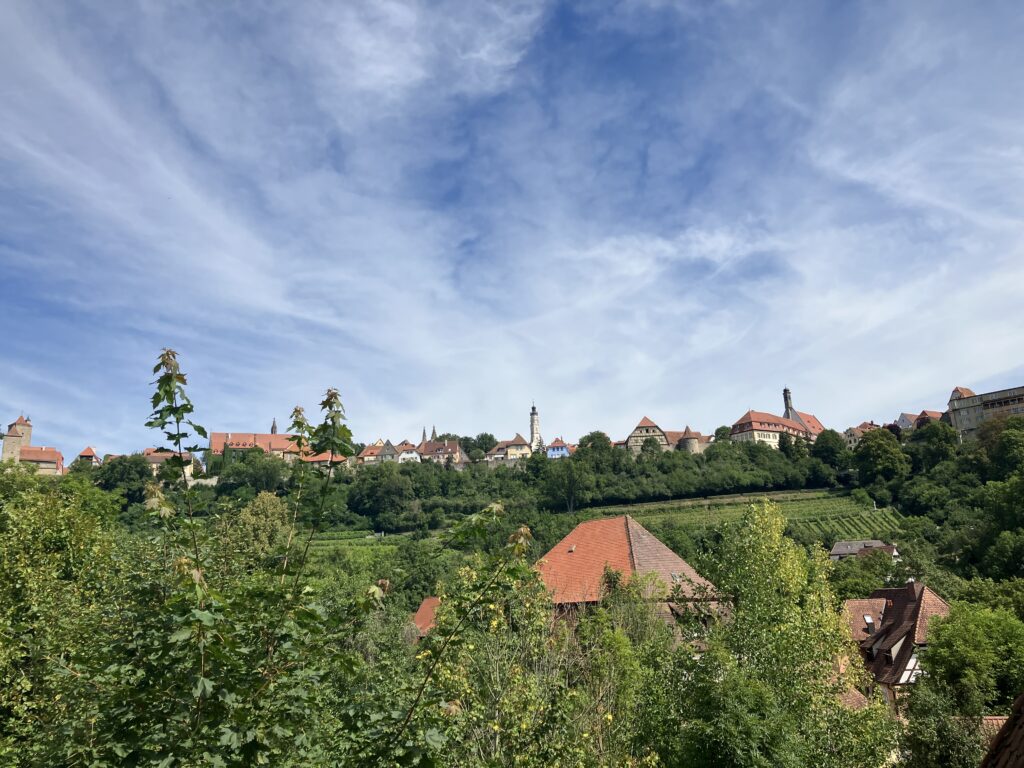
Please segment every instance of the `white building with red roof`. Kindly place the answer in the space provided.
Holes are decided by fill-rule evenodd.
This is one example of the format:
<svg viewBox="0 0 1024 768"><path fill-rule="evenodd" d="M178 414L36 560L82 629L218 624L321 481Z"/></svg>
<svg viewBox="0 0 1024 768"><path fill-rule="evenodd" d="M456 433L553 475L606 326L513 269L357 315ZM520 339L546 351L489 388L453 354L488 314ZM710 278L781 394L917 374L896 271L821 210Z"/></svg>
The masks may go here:
<svg viewBox="0 0 1024 768"><path fill-rule="evenodd" d="M90 446L86 446L78 455L74 461L88 464L95 467L100 465L101 461L97 453L94 448Z"/></svg>
<svg viewBox="0 0 1024 768"><path fill-rule="evenodd" d="M778 449L781 435L787 434L794 438L801 438L812 443L824 429L820 421L812 414L796 410L793 406L790 390L786 387L783 391L784 405L784 414L780 416L766 412L749 410L731 427L730 440L742 442L758 442Z"/></svg>

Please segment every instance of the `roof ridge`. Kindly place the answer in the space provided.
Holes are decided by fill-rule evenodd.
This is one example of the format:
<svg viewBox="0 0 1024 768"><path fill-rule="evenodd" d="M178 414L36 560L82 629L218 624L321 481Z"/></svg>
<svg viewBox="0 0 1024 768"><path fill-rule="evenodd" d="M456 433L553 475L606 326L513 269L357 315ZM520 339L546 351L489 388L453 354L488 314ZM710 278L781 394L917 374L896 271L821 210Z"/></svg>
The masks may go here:
<svg viewBox="0 0 1024 768"><path fill-rule="evenodd" d="M633 574L637 573L637 567L634 549L634 545L630 523L632 519L628 514L623 516L625 528L629 561Z"/></svg>

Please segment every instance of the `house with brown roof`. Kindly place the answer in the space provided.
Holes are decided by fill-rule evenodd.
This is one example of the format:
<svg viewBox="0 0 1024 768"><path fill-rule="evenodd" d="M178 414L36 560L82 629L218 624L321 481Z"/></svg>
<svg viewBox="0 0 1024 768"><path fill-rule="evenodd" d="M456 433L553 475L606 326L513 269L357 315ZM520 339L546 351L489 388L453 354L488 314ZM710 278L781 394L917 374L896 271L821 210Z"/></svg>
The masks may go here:
<svg viewBox="0 0 1024 768"><path fill-rule="evenodd" d="M399 463L420 462L421 458L416 446L407 440L403 440L395 446L396 458Z"/></svg>
<svg viewBox="0 0 1024 768"><path fill-rule="evenodd" d="M517 433L513 439L500 441L485 455L485 461L491 464L512 463L531 456L533 452L529 442L521 434Z"/></svg>
<svg viewBox="0 0 1024 768"><path fill-rule="evenodd" d="M895 704L902 688L913 683L921 672L918 655L920 650L927 646L928 631L932 618L948 616L949 605L932 590L919 582L909 582L901 587L875 590L867 599L846 600L844 608L851 634L874 681L891 704Z"/></svg>
<svg viewBox="0 0 1024 768"><path fill-rule="evenodd" d="M855 427L851 427L845 430L843 434L844 439L848 448L853 451L859 443L860 439L868 432L881 427L872 421L865 421Z"/></svg>
<svg viewBox="0 0 1024 768"><path fill-rule="evenodd" d="M65 470L62 452L52 447L31 445L33 427L31 421L21 414L18 419L11 423L3 437L0 460L26 464L34 466L40 475L62 475Z"/></svg>
<svg viewBox="0 0 1024 768"><path fill-rule="evenodd" d="M1021 768L1024 764L1024 692L1015 701L1012 707L1011 713L994 737L987 753L979 768ZM984 721L982 726L984 730Z"/></svg>
<svg viewBox="0 0 1024 768"><path fill-rule="evenodd" d="M79 453L74 462L79 462L96 467L101 464L100 458L94 448L87 446Z"/></svg>
<svg viewBox="0 0 1024 768"><path fill-rule="evenodd" d="M363 465L381 463L380 455L384 445L384 441L379 438L374 443L366 445L363 449L356 457L356 464Z"/></svg>
<svg viewBox="0 0 1024 768"><path fill-rule="evenodd" d="M557 611L563 612L598 603L605 593L605 570L617 571L627 582L640 577L648 577L652 579L650 599L661 604L668 611L682 610L680 603L712 601L713 585L699 574L685 561L629 515L583 521L537 562L536 568L550 594ZM674 596L678 602L669 601Z"/></svg>
<svg viewBox="0 0 1024 768"><path fill-rule="evenodd" d="M702 453L713 440L713 436L705 435L693 430L687 425L684 430L664 430L645 415L638 423L624 441L624 447L635 456L640 454L644 443L649 439L656 441L662 451L679 450L694 454Z"/></svg>
<svg viewBox="0 0 1024 768"><path fill-rule="evenodd" d="M282 459L289 463L298 458L299 452L292 440L294 436L290 434L279 434L273 431L269 433L247 433L211 432L209 440L209 452L211 456L222 456L233 450L246 450L258 448L264 452Z"/></svg>
<svg viewBox="0 0 1024 768"><path fill-rule="evenodd" d="M157 476L160 470L163 466L172 456L179 455L184 462L184 471L187 480L191 480L193 476L193 458L191 454L187 452L182 452L178 454L172 451L164 449L151 447L144 449L142 455L149 466L154 477Z"/></svg>
<svg viewBox="0 0 1024 768"><path fill-rule="evenodd" d="M417 448L421 461L429 461L461 468L468 462L468 458L462 448L458 440L454 439L439 440L431 439L420 443Z"/></svg>
<svg viewBox="0 0 1024 768"><path fill-rule="evenodd" d="M571 446L564 441L562 437L557 437L547 446L545 450L547 458L554 460L570 457L574 451L575 446Z"/></svg>
<svg viewBox="0 0 1024 768"><path fill-rule="evenodd" d="M742 442L755 442L778 448L781 435L787 434L794 438L800 438L812 443L824 429L820 421L812 414L796 410L793 406L790 390L786 387L783 391L784 411L782 416L760 411L749 410L733 424L730 435L730 440Z"/></svg>

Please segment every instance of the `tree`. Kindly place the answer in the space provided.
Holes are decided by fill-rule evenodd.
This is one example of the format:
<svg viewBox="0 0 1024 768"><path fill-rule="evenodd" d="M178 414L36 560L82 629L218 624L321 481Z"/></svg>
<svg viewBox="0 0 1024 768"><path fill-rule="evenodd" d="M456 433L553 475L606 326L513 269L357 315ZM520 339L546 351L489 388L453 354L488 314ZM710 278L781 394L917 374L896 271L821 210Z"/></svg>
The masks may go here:
<svg viewBox="0 0 1024 768"><path fill-rule="evenodd" d="M715 442L720 442L729 441L731 436L732 431L731 427L723 425L717 428L714 433Z"/></svg>
<svg viewBox="0 0 1024 768"><path fill-rule="evenodd" d="M544 471L544 485L546 498L552 507L564 506L568 514L573 514L580 503L585 503L595 484L595 478L592 471L587 465L573 457L548 462Z"/></svg>
<svg viewBox="0 0 1024 768"><path fill-rule="evenodd" d="M959 712L978 715L988 712L1005 713L1014 699L1024 688L1024 623L1009 611L978 606L965 603L954 603L947 618L934 619L929 629L928 646L921 659L927 674L943 685L951 694Z"/></svg>
<svg viewBox="0 0 1024 768"><path fill-rule="evenodd" d="M902 764L906 768L977 768L984 754L984 735L981 730L979 718L965 715L955 707L952 694L935 680L922 676L911 688L907 713L907 727L901 739L901 746L906 758Z"/></svg>
<svg viewBox="0 0 1024 768"><path fill-rule="evenodd" d="M879 481L884 482L901 479L909 472L910 462L902 451L899 442L890 431L882 429L868 431L861 439L854 453L854 462L862 485L871 485Z"/></svg>
<svg viewBox="0 0 1024 768"><path fill-rule="evenodd" d="M730 603L728 615L715 622L693 616L687 627L705 650L697 656L684 647L676 657L678 685L670 686L679 700L669 708L679 719L663 728L670 741L659 748L664 764L696 766L881 766L887 762L894 748L895 730L882 701L874 701L858 711L845 707L840 697L865 679L858 664L837 673L837 661L854 653L844 635L827 577L830 564L823 549L810 554L783 535L786 520L770 502L752 507L740 523L729 528L706 570L720 600Z"/></svg>
<svg viewBox="0 0 1024 768"><path fill-rule="evenodd" d="M662 451L662 445L656 438L648 437L642 442L640 456L646 459L654 459L661 455Z"/></svg>
<svg viewBox="0 0 1024 768"><path fill-rule="evenodd" d="M411 480L399 470L399 465L394 462L386 462L381 464L364 467L358 472L356 478L349 491L348 506L353 511L368 518L375 527L389 532L414 527L409 519L415 500L415 496Z"/></svg>
<svg viewBox="0 0 1024 768"><path fill-rule="evenodd" d="M913 468L915 472L926 472L942 462L951 459L955 454L959 442L957 433L950 425L937 421L933 421L912 432L907 443L907 450L913 462Z"/></svg>
<svg viewBox="0 0 1024 768"><path fill-rule="evenodd" d="M605 432L598 431L593 431L582 437L578 445L579 450L583 451L600 453L601 452L611 450L612 446L611 441Z"/></svg>
<svg viewBox="0 0 1024 768"><path fill-rule="evenodd" d="M127 456L121 456L109 459L96 469L93 475L93 480L98 487L104 490L122 494L126 506L145 504L147 486L153 482L153 475L148 463L142 455L134 454Z"/></svg>
<svg viewBox="0 0 1024 768"><path fill-rule="evenodd" d="M849 465L851 456L843 436L831 429L826 429L818 435L810 450L810 455L836 470L846 469Z"/></svg>

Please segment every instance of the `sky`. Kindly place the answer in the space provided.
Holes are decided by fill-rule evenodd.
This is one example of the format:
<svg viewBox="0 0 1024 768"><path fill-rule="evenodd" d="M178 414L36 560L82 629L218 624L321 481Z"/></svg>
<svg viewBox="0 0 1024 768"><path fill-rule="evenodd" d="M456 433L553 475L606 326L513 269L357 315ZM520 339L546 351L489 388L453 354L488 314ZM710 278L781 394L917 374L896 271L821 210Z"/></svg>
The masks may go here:
<svg viewBox="0 0 1024 768"><path fill-rule="evenodd" d="M752 409L782 412L782 387L791 388L796 406L840 430L864 420L890 421L901 412L943 408L955 384L983 391L1024 384L1024 13L1019 2L858 2L427 0L232 2L6 2L0 9L0 421L31 416L35 443L121 454L159 443L146 427L154 361L164 346L178 351L200 423L216 431L265 431L301 403L312 416L326 387L339 388L357 440L418 438L423 427L464 434L528 432L530 404L537 402L544 438L575 440L595 428L622 439L645 414L667 429L713 430Z"/></svg>

